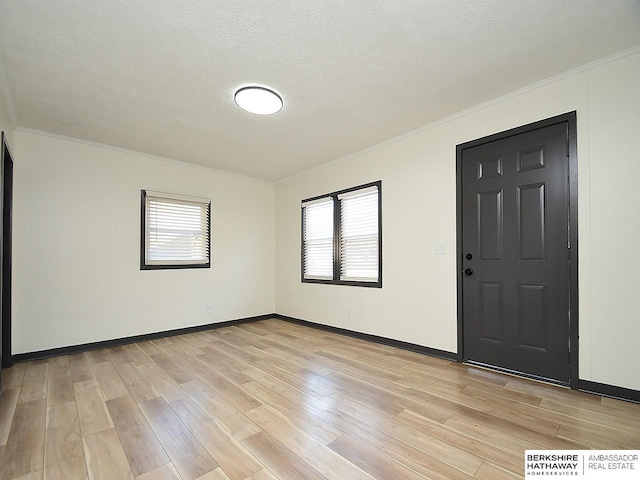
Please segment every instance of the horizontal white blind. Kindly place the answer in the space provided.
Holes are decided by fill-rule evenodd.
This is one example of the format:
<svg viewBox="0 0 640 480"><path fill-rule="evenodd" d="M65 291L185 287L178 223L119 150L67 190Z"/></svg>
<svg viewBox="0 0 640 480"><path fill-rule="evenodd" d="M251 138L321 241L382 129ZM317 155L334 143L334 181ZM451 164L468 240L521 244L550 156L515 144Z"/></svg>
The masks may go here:
<svg viewBox="0 0 640 480"><path fill-rule="evenodd" d="M332 279L334 258L333 245L333 200L331 196L326 198L303 204L303 274L305 279Z"/></svg>
<svg viewBox="0 0 640 480"><path fill-rule="evenodd" d="M366 189L353 191L339 196L341 204L341 232L340 247L341 263L340 280L354 281L377 282L379 273L379 228L378 187L371 187Z"/></svg>
<svg viewBox="0 0 640 480"><path fill-rule="evenodd" d="M209 263L210 245L209 233L210 213L210 200L147 191L145 197L145 226L146 230L145 247L145 264L150 265L182 265L205 264Z"/></svg>

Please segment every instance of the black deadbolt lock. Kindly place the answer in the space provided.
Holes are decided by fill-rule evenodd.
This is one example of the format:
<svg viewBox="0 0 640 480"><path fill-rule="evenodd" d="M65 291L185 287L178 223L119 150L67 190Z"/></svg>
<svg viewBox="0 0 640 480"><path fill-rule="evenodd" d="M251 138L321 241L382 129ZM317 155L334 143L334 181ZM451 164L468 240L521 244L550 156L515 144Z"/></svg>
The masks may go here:
<svg viewBox="0 0 640 480"><path fill-rule="evenodd" d="M473 257L471 253L467 253L469 254L466 254L466 258L467 260L471 260Z"/></svg>

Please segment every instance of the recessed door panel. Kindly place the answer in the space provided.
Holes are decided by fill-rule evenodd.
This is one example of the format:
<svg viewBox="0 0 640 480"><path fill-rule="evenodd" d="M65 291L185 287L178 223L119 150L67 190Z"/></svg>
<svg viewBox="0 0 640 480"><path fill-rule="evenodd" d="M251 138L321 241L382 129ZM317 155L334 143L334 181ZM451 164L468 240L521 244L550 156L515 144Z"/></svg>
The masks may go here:
<svg viewBox="0 0 640 480"><path fill-rule="evenodd" d="M546 285L533 285L525 284L519 285L518 296L518 334L520 347L531 348L546 351L548 347L548 311L546 291Z"/></svg>
<svg viewBox="0 0 640 480"><path fill-rule="evenodd" d="M503 253L503 224L502 219L503 215L502 190L494 190L492 191L477 193L478 216L477 223L479 231L478 237L480 240L480 261L501 261Z"/></svg>
<svg viewBox="0 0 640 480"><path fill-rule="evenodd" d="M544 168L544 147L539 146L533 148L520 151L517 152L516 166L517 172L524 172L537 169Z"/></svg>
<svg viewBox="0 0 640 480"><path fill-rule="evenodd" d="M498 177L502 175L502 157L492 157L491 158L483 159L478 161L478 180L484 180Z"/></svg>
<svg viewBox="0 0 640 480"><path fill-rule="evenodd" d="M520 261L545 261L546 223L546 211L545 184L536 183L538 184L519 186L517 188L518 239L519 250L518 254Z"/></svg>
<svg viewBox="0 0 640 480"><path fill-rule="evenodd" d="M502 342L504 333L503 330L503 314L504 310L503 293L503 286L498 283L490 283L484 282L480 284L480 312L482 328L481 335L481 339L496 342Z"/></svg>

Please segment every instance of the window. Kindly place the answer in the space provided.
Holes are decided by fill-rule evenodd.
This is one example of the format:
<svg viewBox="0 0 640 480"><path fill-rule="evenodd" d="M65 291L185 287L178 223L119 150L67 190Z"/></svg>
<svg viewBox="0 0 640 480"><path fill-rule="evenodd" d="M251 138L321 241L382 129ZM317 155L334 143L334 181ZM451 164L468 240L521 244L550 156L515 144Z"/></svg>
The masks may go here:
<svg viewBox="0 0 640 480"><path fill-rule="evenodd" d="M333 230L334 206L332 196L313 201L303 205L304 217L304 237L305 279L333 280L333 264L334 234Z"/></svg>
<svg viewBox="0 0 640 480"><path fill-rule="evenodd" d="M381 181L372 183L302 201L302 282L381 287Z"/></svg>
<svg viewBox="0 0 640 480"><path fill-rule="evenodd" d="M141 270L154 269L191 268L210 268L210 200L200 198L142 190L141 195L141 241L140 266Z"/></svg>

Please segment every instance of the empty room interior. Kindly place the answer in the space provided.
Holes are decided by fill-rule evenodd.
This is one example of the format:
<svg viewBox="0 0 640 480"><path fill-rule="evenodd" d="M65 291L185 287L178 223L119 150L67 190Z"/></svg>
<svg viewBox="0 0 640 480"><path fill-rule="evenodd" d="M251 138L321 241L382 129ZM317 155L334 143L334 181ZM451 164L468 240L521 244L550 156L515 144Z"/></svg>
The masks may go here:
<svg viewBox="0 0 640 480"><path fill-rule="evenodd" d="M634 0L361 2L99 1L0 0L1 274L0 480L85 479L193 480L356 479L524 479L526 451L640 450L640 316L636 301L640 258L640 5Z"/></svg>

